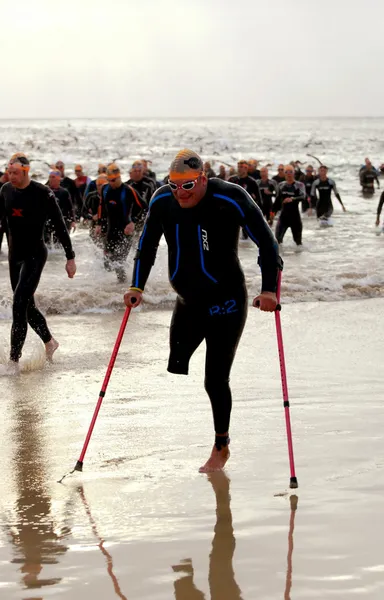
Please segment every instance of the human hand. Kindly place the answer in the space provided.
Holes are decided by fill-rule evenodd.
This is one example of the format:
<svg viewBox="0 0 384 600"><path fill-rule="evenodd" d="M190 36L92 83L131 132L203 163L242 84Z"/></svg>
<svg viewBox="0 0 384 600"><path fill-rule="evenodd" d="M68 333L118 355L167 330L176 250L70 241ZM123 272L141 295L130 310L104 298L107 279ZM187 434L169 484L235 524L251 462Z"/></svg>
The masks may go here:
<svg viewBox="0 0 384 600"><path fill-rule="evenodd" d="M76 264L74 259L69 259L71 260L67 260L66 267L65 267L69 278L73 278L76 272Z"/></svg>
<svg viewBox="0 0 384 600"><path fill-rule="evenodd" d="M133 222L129 222L131 223L127 224L124 230L124 234L128 236L133 234L135 229L135 226Z"/></svg>
<svg viewBox="0 0 384 600"><path fill-rule="evenodd" d="M261 311L272 312L276 311L277 303L277 298L275 292L263 292L253 300L253 306L260 309Z"/></svg>
<svg viewBox="0 0 384 600"><path fill-rule="evenodd" d="M124 302L126 306L132 308L132 307L136 307L140 305L142 301L142 292L141 292L137 290L133 290L129 289L124 295Z"/></svg>

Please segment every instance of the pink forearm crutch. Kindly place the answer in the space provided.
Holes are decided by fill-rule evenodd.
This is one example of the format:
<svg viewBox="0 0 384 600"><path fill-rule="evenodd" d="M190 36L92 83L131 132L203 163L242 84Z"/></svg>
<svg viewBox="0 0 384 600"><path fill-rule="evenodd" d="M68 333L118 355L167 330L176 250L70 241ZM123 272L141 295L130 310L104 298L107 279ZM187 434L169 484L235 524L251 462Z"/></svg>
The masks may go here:
<svg viewBox="0 0 384 600"><path fill-rule="evenodd" d="M290 471L290 488L294 489L298 488L298 483L295 472L295 468L293 447L291 426L290 413L290 407L286 371L284 351L281 323L280 311L281 311L280 299L281 285L281 269L279 272L277 286L277 298L278 304L275 313L275 318L277 338L280 366L284 408L286 425Z"/></svg>

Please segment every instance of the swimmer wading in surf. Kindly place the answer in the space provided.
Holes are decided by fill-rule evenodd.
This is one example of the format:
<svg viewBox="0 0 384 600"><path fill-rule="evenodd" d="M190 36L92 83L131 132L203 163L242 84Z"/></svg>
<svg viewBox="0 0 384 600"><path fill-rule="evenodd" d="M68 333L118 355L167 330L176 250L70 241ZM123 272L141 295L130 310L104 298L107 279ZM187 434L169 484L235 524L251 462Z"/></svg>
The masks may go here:
<svg viewBox="0 0 384 600"><path fill-rule="evenodd" d="M44 317L35 304L34 297L47 257L47 249L44 242L44 227L49 219L64 250L67 260L66 269L69 278L73 278L76 272L75 256L68 231L54 193L44 185L30 179L29 174L29 161L24 154L19 153L12 156L8 166L9 182L3 185L0 192L0 223L5 217L9 232L9 264L10 276L13 293L13 320L12 324L10 360L15 369L21 356L27 332L28 322L44 343L49 360L59 345L51 335Z"/></svg>
<svg viewBox="0 0 384 600"><path fill-rule="evenodd" d="M170 328L170 350L168 372L187 375L190 358L205 338L206 345L205 387L212 406L215 434L215 440L211 455L199 472L208 472L222 469L229 458L229 430L232 399L229 383L230 372L247 316L247 293L244 276L238 257L239 228L245 228L250 238L259 248L259 262L262 274L262 292L252 303L263 311L274 312L277 305L276 291L278 271L282 266L276 241L258 206L244 189L237 185L217 179L208 179L204 172L202 159L192 150L182 150L177 154L170 167L169 184L158 189L150 202L148 215L136 254L132 285L124 297L125 304L130 307L139 305L151 269L154 263L160 238L164 234L168 247L169 279L177 295Z"/></svg>

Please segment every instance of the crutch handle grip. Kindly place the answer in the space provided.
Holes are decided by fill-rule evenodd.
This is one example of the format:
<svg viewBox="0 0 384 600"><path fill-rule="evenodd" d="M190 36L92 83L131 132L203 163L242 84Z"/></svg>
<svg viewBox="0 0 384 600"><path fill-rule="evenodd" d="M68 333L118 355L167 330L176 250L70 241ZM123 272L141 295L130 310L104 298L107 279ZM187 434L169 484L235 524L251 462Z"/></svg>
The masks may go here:
<svg viewBox="0 0 384 600"><path fill-rule="evenodd" d="M282 309L281 304L278 303L275 309L275 313L276 311L280 312ZM260 307L260 303L259 299L256 303L256 308L259 308Z"/></svg>

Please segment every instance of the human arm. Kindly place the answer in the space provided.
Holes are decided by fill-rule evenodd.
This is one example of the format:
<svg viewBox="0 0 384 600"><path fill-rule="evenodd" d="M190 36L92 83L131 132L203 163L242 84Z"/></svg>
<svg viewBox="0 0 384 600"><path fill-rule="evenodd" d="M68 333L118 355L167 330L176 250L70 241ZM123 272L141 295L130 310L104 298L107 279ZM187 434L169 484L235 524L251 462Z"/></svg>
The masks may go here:
<svg viewBox="0 0 384 600"><path fill-rule="evenodd" d="M317 203L318 198L317 197L317 188L319 184L319 179L316 179L313 183L312 185L310 197L311 205L312 208L315 208Z"/></svg>
<svg viewBox="0 0 384 600"><path fill-rule="evenodd" d="M382 209L384 202L384 190L381 195L377 209L377 213L376 226L378 226L380 222L380 217Z"/></svg>
<svg viewBox="0 0 384 600"><path fill-rule="evenodd" d="M346 212L346 209L342 201L339 193L336 186L335 182L332 179L331 181L333 188L334 193L339 202L342 207L343 211Z"/></svg>

